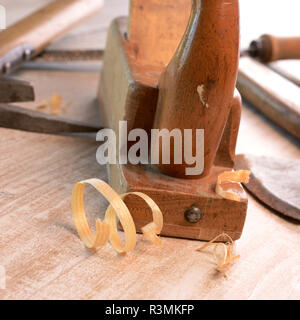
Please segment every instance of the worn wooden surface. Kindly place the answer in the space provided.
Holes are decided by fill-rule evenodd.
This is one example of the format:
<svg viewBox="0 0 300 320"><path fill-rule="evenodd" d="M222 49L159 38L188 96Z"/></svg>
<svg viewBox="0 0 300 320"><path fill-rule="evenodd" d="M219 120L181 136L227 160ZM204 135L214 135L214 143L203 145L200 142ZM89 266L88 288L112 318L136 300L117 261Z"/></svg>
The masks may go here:
<svg viewBox="0 0 300 320"><path fill-rule="evenodd" d="M246 216L247 200L240 184L236 183L230 185L237 193L241 192L245 199L241 202L234 202L217 197L215 191L216 175L233 167L236 140L240 121L241 107L241 99L237 92L233 100L238 64L238 45L232 50L232 40L238 44L239 34L239 16L237 2L228 3L223 11L222 0L212 5L210 1L193 1L193 12L190 24L178 51L172 59L165 72L162 72L164 66L157 66L153 60L146 61L139 57L140 46L135 54L137 43L130 37L129 43L124 36L127 31L127 18L116 19L110 28L106 46L99 90L100 103L104 124L112 128L119 135L119 121L126 120L128 125L128 131L134 128L143 128L150 134L156 109L156 123L160 129L164 128L173 129L204 128L207 138L205 142L205 179L194 180L203 173L187 176L185 170L190 164L174 165L174 153L171 152L170 165L158 165L159 169L172 177L167 177L154 172L152 168L117 165L110 165L109 176L110 184L120 193L137 191L146 193L155 200L164 214L165 222L161 234L176 237L204 240L210 240L224 231L235 240L240 238ZM151 213L146 203L135 197L130 197L126 202L140 231L143 226L150 222ZM144 6L133 3L131 23L138 30L136 10L143 8L143 18L153 20L153 8L157 8L158 4L156 0L151 0ZM198 206L203 214L203 218L195 223L189 223L184 217L184 212L193 205ZM165 60L169 53L164 51L163 39L153 31L150 38L158 37L156 49ZM163 6L159 16L162 21L172 21L172 14ZM168 43L174 42L178 45L181 32L173 29L174 39L168 39ZM222 61L227 58L226 68L232 71L227 73L223 64L212 67L213 61ZM226 45L220 46L220 38L225 39L221 31L224 27L227 31ZM211 24L216 24L215 32L208 33ZM203 92L200 97L196 87L201 84ZM202 43L211 43L202 51ZM196 64L201 72L194 73ZM156 108L158 92L160 97L158 107ZM142 49L149 52L149 47L144 48L142 43ZM195 142L192 148L194 154L196 147ZM219 166L213 165L217 158ZM223 129L227 123L226 129L223 135ZM176 180L183 176L184 180ZM231 17L224 20L224 16Z"/></svg>
<svg viewBox="0 0 300 320"><path fill-rule="evenodd" d="M147 64L160 64L167 65L174 54L181 39L185 31L189 19L192 1L188 0L177 0L176 2L172 0L167 0L163 1L157 0L146 1L142 0L133 0L130 5L129 26L129 30L128 34L130 42L136 47L136 56L137 60L147 62Z"/></svg>
<svg viewBox="0 0 300 320"><path fill-rule="evenodd" d="M141 166L125 165L120 168L117 176L122 176L119 180L119 185L122 193L139 191L149 195L158 205L162 211L164 216L164 223L161 235L184 238L209 241L224 232L228 234L234 241L241 237L245 221L247 209L247 196L242 186L238 183L223 184L226 191L231 191L241 197L241 202L224 199L216 194L215 187L218 175L229 169L225 167L214 166L209 175L201 179L178 179L162 175L151 167ZM138 231L145 225L151 222L151 210L141 201L136 197L128 196L125 201L132 214L134 220ZM202 218L198 221L191 223L185 219L185 214L193 205L202 211ZM226 237L219 240L222 241L227 241ZM115 176L112 172L110 176Z"/></svg>
<svg viewBox="0 0 300 320"><path fill-rule="evenodd" d="M63 1L53 1L46 6L16 23L0 33L0 54L1 58L11 54L12 50L18 50L13 52L17 60L13 61L12 59L7 57L1 62L0 69L4 74L8 73L27 59L38 54L52 42L64 34L73 27L95 14L103 7L103 0L65 0Z"/></svg>
<svg viewBox="0 0 300 320"><path fill-rule="evenodd" d="M35 98L34 89L32 85L28 82L24 81L7 79L1 79L0 82L0 103L7 103L25 101L33 101Z"/></svg>
<svg viewBox="0 0 300 320"><path fill-rule="evenodd" d="M97 145L87 140L27 133L0 128L0 265L5 266L7 281L5 290L0 289L0 299L31 299L35 298L50 299L114 299L190 299L300 299L300 259L299 255L300 235L300 226L283 219L264 207L250 196L248 213L242 238L236 242L237 250L241 257L230 270L227 279L214 271L214 262L209 250L202 253L194 251L202 244L196 241L168 238L164 238L164 249L157 249L141 236L134 251L125 256L118 256L108 245L93 255L85 249L75 231L71 211L71 193L74 182L91 177L106 178L106 169L96 163L95 156ZM37 93L40 100L50 97L54 90L59 90L76 102L68 111L69 117L74 109L76 119L97 121L97 105L92 103L96 94L99 77L93 73L66 72L24 71L22 77L35 79L39 89ZM237 148L238 153L249 153L299 159L300 155L299 146L296 141L249 106L244 106ZM94 223L96 216L102 215L107 204L91 189L87 189L87 208L90 223ZM108 22L113 15L127 12L127 2L122 0L109 0L104 19ZM68 36L64 44L70 45L75 36ZM79 83L85 85L82 91L77 90ZM19 10L24 1L16 1ZM13 1L2 1L12 7ZM32 4L38 0L26 1ZM88 40L95 39L93 34ZM34 8L28 5L27 10ZM254 2L261 4L262 0ZM248 6L253 6L253 0ZM75 41L74 46L80 45Z"/></svg>
<svg viewBox="0 0 300 320"><path fill-rule="evenodd" d="M96 134L101 128L100 126L94 126L89 123L85 123L78 121L70 120L67 118L60 117L56 115L44 113L37 111L28 109L10 104L0 104L0 127L40 133L52 133L56 134L61 133L92 133Z"/></svg>
<svg viewBox="0 0 300 320"><path fill-rule="evenodd" d="M241 104L232 103L237 77L239 54L239 2L235 0L228 1L220 0L212 2L208 0L193 0L191 17L187 28L175 54L162 74L159 81L159 94L153 127L160 130L165 129L171 130L179 129L184 137L184 129L193 129L191 148L196 155L196 128L203 128L205 132L204 155L204 169L192 176L187 176L186 172L191 171L194 166L182 159L182 164L176 164L174 150L171 154L170 164L163 164L161 160L157 166L162 173L179 178L189 178L204 177L209 174L215 160L216 156L231 109L232 104L241 109ZM158 149L161 157L163 145L158 142L154 147ZM239 116L237 112L237 116L232 121L239 123ZM182 150L184 150L184 142L182 141Z"/></svg>

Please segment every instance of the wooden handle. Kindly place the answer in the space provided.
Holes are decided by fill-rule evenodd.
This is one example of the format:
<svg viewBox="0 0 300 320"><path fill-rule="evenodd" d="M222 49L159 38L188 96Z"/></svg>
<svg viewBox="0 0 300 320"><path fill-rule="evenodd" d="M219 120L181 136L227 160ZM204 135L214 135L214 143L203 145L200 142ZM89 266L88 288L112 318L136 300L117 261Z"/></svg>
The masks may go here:
<svg viewBox="0 0 300 320"><path fill-rule="evenodd" d="M200 174L193 176L186 176L186 169L195 166L187 164L184 160L182 165L174 163L174 153L171 148L171 164L159 163L158 167L161 172L175 177L194 178L205 176L209 173L214 161L216 154L230 110L236 82L239 57L239 9L238 0L193 0L192 12L186 32L174 56L161 77L159 85L159 97L154 124L154 128L172 130L178 128L184 137L184 129L193 129L193 140L192 149L195 156L196 144L196 129L204 129L204 171ZM159 150L162 151L162 145Z"/></svg>
<svg viewBox="0 0 300 320"><path fill-rule="evenodd" d="M4 56L17 47L28 44L34 48L33 56L40 52L54 40L62 35L71 28L97 12L103 5L103 0L58 0L53 2L31 15L18 22L4 31L0 33L0 57Z"/></svg>
<svg viewBox="0 0 300 320"><path fill-rule="evenodd" d="M300 37L274 37L276 36L266 34L261 36L258 40L252 41L250 45L249 52L252 57L257 57L263 62L269 62L284 59L300 59Z"/></svg>

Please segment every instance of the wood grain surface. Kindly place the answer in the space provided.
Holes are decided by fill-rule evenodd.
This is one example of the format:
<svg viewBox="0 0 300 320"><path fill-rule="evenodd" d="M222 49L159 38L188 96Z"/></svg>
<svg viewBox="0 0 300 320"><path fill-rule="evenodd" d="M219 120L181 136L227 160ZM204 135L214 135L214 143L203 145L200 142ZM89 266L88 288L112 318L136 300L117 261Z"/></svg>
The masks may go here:
<svg viewBox="0 0 300 320"><path fill-rule="evenodd" d="M191 178L204 177L208 175L213 165L233 103L233 98L237 76L239 56L239 2L235 0L228 1L220 0L212 2L208 0L193 0L191 15L187 28L176 52L161 75L159 82L159 93L153 128L161 130L166 129L170 131L174 129L179 129L183 137L185 129L193 129L191 148L196 155L196 129L203 128L205 132L204 155L204 169L190 177L185 173L193 166L182 157L181 164L176 164L174 151L171 151L170 164L164 164L162 159L156 167L164 174L179 178ZM154 146L155 150L159 150L160 158L164 147L159 141ZM239 116L232 120L239 123ZM182 140L182 152L186 152ZM242 107L238 104L237 108ZM235 144L232 151L234 152Z"/></svg>
<svg viewBox="0 0 300 320"><path fill-rule="evenodd" d="M143 1L145 0L133 0L130 4L129 26L128 35L131 42L137 47L138 42L138 49L136 55L137 61L144 61L149 65L160 64L167 65L173 56L186 29L189 19L192 1L188 0L179 0L175 1L171 0L164 0L163 2L159 0Z"/></svg>
<svg viewBox="0 0 300 320"><path fill-rule="evenodd" d="M300 263L299 250L299 226L284 220L265 208L250 197L248 213L243 237L237 243L237 251L242 257L230 270L227 279L222 275L215 272L213 256L207 251L200 253L195 251L201 244L200 242L180 239L164 238L164 248L159 250L139 235L136 250L124 256L120 256L108 245L93 254L85 249L74 228L71 211L71 193L73 185L76 181L92 177L105 178L105 168L98 165L95 160L96 145L87 141L1 129L0 158L1 167L0 196L0 260L7 273L6 290L0 290L0 299L31 299L35 298L50 299L161 299L165 298L184 299L215 299L300 298L299 267ZM86 196L87 209L91 223L104 212L105 204L97 194L89 189Z"/></svg>
<svg viewBox="0 0 300 320"><path fill-rule="evenodd" d="M19 21L0 33L0 55L2 56L9 53L11 50L23 45L30 45L34 51L32 55L36 55L39 53L52 42L61 36L73 27L77 25L99 11L103 6L103 0L65 0L63 1L51 1L48 5L37 11L33 14Z"/></svg>
<svg viewBox="0 0 300 320"><path fill-rule="evenodd" d="M86 250L78 237L72 220L71 203L71 193L74 183L80 180L95 177L106 179L105 167L98 165L95 159L97 144L87 140L30 133L5 129L0 129L0 265L6 268L6 289L0 289L0 299L183 299L300 299L300 226L280 217L249 196L249 207L243 235L236 243L240 258L229 271L227 278L216 272L213 258L209 251L195 252L202 244L197 241L168 238L163 239L164 249L157 249L140 235L135 251L121 257L108 245L93 254ZM237 147L238 153L248 153L295 159L300 159L300 146L298 142L264 117L250 106L244 105ZM78 120L97 119L97 105L91 104L96 94L99 77L93 73L80 74L72 72L23 71L22 78L35 78L38 100L46 99L51 95L54 88L75 101L74 111ZM107 204L93 189L87 189L86 200L89 222L94 225L95 217L101 217ZM105 19L107 23L114 15L126 12L128 3L122 0L108 0ZM26 1L5 1L11 7L15 3L19 11L25 2L32 4L28 10L45 1L34 0ZM78 46L79 42L74 34L65 40L65 46ZM85 44L95 37L90 24L89 31ZM105 38L106 26L102 31L102 37L96 45L105 45L100 41ZM68 111L70 117L74 117L71 106ZM77 90L80 82L84 89Z"/></svg>

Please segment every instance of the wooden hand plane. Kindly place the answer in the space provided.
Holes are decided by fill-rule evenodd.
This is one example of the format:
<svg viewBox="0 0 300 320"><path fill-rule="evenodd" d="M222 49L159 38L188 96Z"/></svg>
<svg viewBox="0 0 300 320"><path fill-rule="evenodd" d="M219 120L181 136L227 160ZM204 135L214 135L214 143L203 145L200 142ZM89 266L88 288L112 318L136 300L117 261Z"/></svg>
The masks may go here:
<svg viewBox="0 0 300 320"><path fill-rule="evenodd" d="M192 167L184 158L180 165L175 160L175 155L171 148L169 165L160 161L155 165L138 165L117 163L109 166L109 182L120 193L139 191L148 194L157 202L164 215L164 226L161 235L203 240L210 240L224 231L234 239L238 239L241 235L247 211L247 198L241 184L231 182L223 187L240 195L241 202L226 199L216 194L215 189L218 175L225 171L232 171L235 158L235 148L239 127L241 111L241 97L235 88L237 76L239 57L239 7L238 0L147 0L131 0L130 5L130 18L117 18L112 22L108 36L99 90L99 99L103 125L112 129L119 135L119 121L127 121L127 131L140 127L150 135L151 129L167 130L179 129L183 134L186 129L193 129L191 149L195 152L196 146L195 129L204 129L204 167L200 174L190 176L186 176L186 169ZM138 230L144 225L152 220L151 211L143 201L129 195L125 201L132 214ZM159 152L163 151L160 144Z"/></svg>

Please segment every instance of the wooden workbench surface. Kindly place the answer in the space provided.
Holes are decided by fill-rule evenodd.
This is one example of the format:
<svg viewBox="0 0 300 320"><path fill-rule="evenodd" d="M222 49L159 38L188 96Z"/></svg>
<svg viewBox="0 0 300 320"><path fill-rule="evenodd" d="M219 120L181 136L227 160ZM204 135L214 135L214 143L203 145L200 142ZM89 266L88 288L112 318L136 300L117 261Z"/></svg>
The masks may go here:
<svg viewBox="0 0 300 320"><path fill-rule="evenodd" d="M163 238L163 249L156 248L139 234L136 249L125 256L120 256L108 245L93 253L85 249L75 230L71 210L71 195L74 182L93 177L106 179L106 168L97 164L95 156L98 145L91 140L30 133L0 128L0 265L6 269L6 289L0 289L0 299L228 299L300 299L300 225L284 219L268 209L249 196L249 207L243 235L236 243L237 253L242 256L228 271L227 278L215 271L214 259L209 250L202 252L195 252L202 242L181 239ZM94 99L99 77L93 72L76 73L65 71L21 71L20 77L30 79L35 83L39 101L46 99L55 91L63 96L65 100L74 100L67 116L88 121L97 118L97 106ZM296 159L300 157L299 144L249 106L244 106L237 153L248 153ZM93 189L88 187L86 197L89 221L92 225L97 217L102 217L107 203ZM115 13L124 15L127 4L125 0L109 0L111 7L107 5L105 18L107 23ZM43 3L48 1L29 0L33 3ZM79 90L83 83L85 88Z"/></svg>

